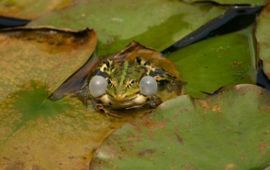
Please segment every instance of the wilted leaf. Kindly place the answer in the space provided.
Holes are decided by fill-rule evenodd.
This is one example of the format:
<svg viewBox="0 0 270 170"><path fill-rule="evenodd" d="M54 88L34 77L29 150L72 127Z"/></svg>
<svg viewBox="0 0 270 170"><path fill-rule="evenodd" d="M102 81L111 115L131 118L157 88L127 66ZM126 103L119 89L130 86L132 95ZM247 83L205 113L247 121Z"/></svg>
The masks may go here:
<svg viewBox="0 0 270 170"><path fill-rule="evenodd" d="M53 0L47 1L49 0L41 0L37 1L33 0L1 0L0 3L0 15L28 19L34 19L50 11L58 10L66 8L72 5L74 5L74 1L72 0Z"/></svg>
<svg viewBox="0 0 270 170"><path fill-rule="evenodd" d="M269 107L270 97L270 93L254 85L238 85L233 88L223 92L218 95L210 97L204 100L196 100L192 101L188 96L182 96L164 103L152 114L131 124L127 124L123 127L115 132L97 151L96 156L91 165L92 169L145 169L149 170L154 169L193 169L203 169L212 170L223 169L227 170L246 169L262 169L267 166L270 160L269 154L270 152L270 111Z"/></svg>
<svg viewBox="0 0 270 170"><path fill-rule="evenodd" d="M86 62L95 49L96 41L95 33L91 30L86 30L78 32L59 30L48 28L26 28L1 31L0 36L1 45L0 48L1 57L0 62L0 74L1 74L0 87L0 169L86 169L92 156L91 152L110 132L118 123L112 124L110 120L101 114L94 111L91 107L87 108L78 100L74 98L66 98L60 101L55 102L48 100L49 94L74 72Z"/></svg>
<svg viewBox="0 0 270 170"><path fill-rule="evenodd" d="M110 121L99 113L95 112L91 107L87 108L79 101L73 98L69 98L56 102L51 101L47 99L49 93L46 87L42 84L35 82L5 99L0 102L0 108L1 112L0 117L1 120L0 125L0 169L14 169L18 170L39 169L87 169L92 156L92 152L104 139L111 131L114 127ZM20 164L21 168L17 168Z"/></svg>
<svg viewBox="0 0 270 170"><path fill-rule="evenodd" d="M51 91L58 87L63 81L86 62L95 49L96 43L96 34L91 30L87 29L79 32L65 31L47 28L39 28L35 29L29 28L23 29L16 29L1 31L0 34L0 44L1 42L0 51L1 55L0 66L0 72L1 76L0 83L0 101L8 95L16 91L25 84L29 84L29 82L34 80L42 82L44 85L48 86L48 90Z"/></svg>

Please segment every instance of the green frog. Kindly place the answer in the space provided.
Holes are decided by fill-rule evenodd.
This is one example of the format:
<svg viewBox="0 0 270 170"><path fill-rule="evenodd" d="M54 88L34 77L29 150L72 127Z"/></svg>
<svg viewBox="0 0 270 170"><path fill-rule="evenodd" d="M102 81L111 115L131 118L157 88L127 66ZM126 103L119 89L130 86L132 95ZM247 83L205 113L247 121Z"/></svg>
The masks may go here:
<svg viewBox="0 0 270 170"><path fill-rule="evenodd" d="M134 42L121 52L111 56L102 58L98 57L92 57L88 62L72 75L51 95L51 99L58 99L68 94L74 95L80 98L83 103L87 105L93 104L96 110L113 115L131 113L134 111L151 111L164 101L174 97L182 93L182 83L179 75L173 63L161 55L160 53Z"/></svg>

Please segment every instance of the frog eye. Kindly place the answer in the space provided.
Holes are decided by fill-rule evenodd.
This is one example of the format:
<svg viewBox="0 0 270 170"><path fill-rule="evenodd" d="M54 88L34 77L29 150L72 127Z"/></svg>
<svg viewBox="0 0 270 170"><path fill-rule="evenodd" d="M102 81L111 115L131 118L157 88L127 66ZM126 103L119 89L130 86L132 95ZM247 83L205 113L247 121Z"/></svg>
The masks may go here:
<svg viewBox="0 0 270 170"><path fill-rule="evenodd" d="M158 87L157 82L154 77L150 76L144 76L140 81L140 92L145 95L150 96L155 95L158 89Z"/></svg>
<svg viewBox="0 0 270 170"><path fill-rule="evenodd" d="M89 84L89 88L90 94L94 97L98 97L104 94L105 94L105 93L107 89L108 84L107 80L103 77L98 75L96 75L92 77Z"/></svg>

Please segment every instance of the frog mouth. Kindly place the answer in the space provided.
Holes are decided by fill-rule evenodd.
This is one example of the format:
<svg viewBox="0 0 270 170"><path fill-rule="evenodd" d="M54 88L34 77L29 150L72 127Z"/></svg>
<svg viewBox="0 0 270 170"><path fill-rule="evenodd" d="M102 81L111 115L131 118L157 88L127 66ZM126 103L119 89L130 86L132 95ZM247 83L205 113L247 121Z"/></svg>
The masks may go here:
<svg viewBox="0 0 270 170"><path fill-rule="evenodd" d="M114 110L121 110L126 109L124 110L136 109L141 108L150 103L148 102L150 99L150 98L141 94L138 94L131 98L122 100L118 100L111 96L107 94L105 94L99 98L99 102L105 107L107 107Z"/></svg>

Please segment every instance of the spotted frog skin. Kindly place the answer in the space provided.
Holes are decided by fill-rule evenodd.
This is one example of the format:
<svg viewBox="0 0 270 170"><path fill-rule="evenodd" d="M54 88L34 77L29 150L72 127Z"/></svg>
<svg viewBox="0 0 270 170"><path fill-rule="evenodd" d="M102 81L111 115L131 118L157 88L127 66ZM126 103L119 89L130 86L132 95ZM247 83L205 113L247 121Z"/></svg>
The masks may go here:
<svg viewBox="0 0 270 170"><path fill-rule="evenodd" d="M181 82L177 71L173 63L154 50L148 49L137 43L133 43L119 53L105 58L94 58L90 60L81 68L68 79L52 94L51 98L60 98L67 94L73 94L80 98L86 105L93 104L96 110L103 112L116 114L121 113L130 113L135 110L146 111L150 111L164 101L181 94L182 88L182 82ZM148 95L142 89L142 79L144 76L153 80L157 85L157 89L154 94ZM94 81L92 77L97 77L106 83L106 88L102 94L97 94L94 89L91 90L91 80ZM155 88L151 84L149 88Z"/></svg>

